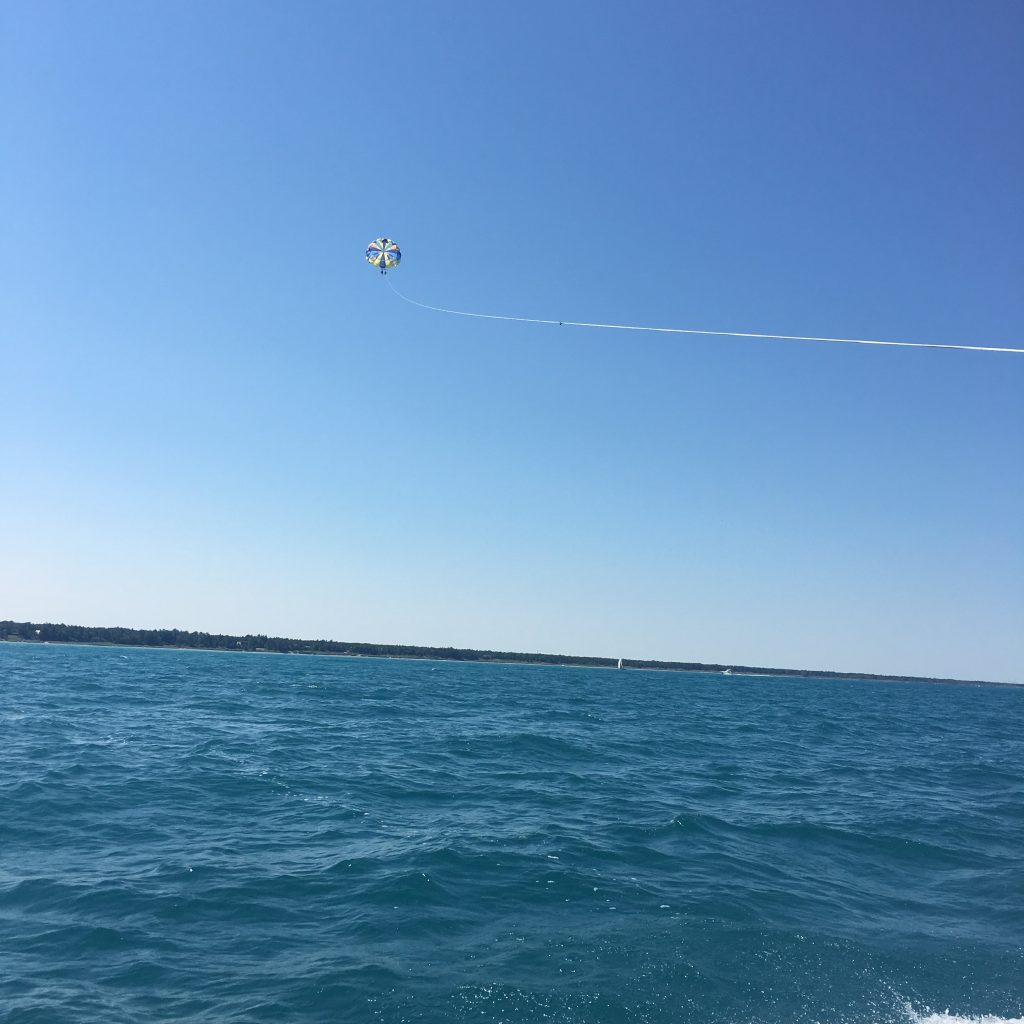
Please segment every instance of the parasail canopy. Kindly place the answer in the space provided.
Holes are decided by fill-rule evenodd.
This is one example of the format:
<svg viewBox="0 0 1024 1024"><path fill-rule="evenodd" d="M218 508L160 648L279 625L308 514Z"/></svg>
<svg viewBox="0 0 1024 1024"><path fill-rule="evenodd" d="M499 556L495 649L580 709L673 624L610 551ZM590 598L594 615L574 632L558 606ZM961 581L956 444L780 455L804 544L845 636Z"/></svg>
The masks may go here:
<svg viewBox="0 0 1024 1024"><path fill-rule="evenodd" d="M373 266L380 269L382 273L397 266L401 260L401 252L396 242L388 238L377 238L369 244L366 251L366 260Z"/></svg>

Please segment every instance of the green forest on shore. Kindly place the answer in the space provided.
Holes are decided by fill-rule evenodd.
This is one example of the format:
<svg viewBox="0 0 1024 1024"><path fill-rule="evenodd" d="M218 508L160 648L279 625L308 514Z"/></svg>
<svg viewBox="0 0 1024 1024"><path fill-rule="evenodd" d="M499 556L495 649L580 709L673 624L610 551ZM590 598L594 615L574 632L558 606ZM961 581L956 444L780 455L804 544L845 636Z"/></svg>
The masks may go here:
<svg viewBox="0 0 1024 1024"><path fill-rule="evenodd" d="M59 643L321 655L405 658L478 662L492 662L615 668L618 659L590 656L511 652L456 648L271 637L263 634L230 635L172 629L135 629L124 627L101 627L0 620L0 640L18 642ZM768 667L689 662L623 659L622 668L717 673L754 674L758 675L941 682L982 682L978 680L960 680L819 670L785 669Z"/></svg>

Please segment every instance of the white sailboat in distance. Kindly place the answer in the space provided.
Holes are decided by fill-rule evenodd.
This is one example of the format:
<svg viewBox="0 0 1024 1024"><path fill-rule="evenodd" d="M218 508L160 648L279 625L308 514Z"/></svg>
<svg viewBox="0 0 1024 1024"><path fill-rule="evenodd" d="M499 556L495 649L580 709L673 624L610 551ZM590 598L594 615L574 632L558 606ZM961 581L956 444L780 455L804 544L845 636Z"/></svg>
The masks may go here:
<svg viewBox="0 0 1024 1024"><path fill-rule="evenodd" d="M618 660L617 667L620 670L624 669L623 668L623 661L620 657Z"/></svg>

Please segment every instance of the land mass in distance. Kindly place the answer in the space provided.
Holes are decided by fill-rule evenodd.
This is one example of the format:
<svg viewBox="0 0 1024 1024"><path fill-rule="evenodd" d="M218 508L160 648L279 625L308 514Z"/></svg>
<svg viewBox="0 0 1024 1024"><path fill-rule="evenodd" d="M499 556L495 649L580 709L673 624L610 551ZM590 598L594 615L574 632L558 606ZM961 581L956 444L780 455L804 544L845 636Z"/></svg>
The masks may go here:
<svg viewBox="0 0 1024 1024"><path fill-rule="evenodd" d="M135 629L124 627L99 627L0 620L0 639L15 642L57 643L257 652L269 653L374 657L613 668L619 665L618 659L603 657L464 649L460 648L295 639L252 634L242 636L170 629ZM998 685L989 681L821 670L792 669L731 664L622 659L621 668L726 674L906 681L938 683L982 683Z"/></svg>

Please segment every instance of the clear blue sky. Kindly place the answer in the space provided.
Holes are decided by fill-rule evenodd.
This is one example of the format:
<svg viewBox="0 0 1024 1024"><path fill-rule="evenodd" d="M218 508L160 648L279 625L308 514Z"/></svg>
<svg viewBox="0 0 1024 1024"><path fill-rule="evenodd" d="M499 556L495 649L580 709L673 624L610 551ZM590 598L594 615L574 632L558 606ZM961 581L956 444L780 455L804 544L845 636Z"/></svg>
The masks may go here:
<svg viewBox="0 0 1024 1024"><path fill-rule="evenodd" d="M0 428L5 442L0 490L0 617L390 642L1024 680L1024 356L601 332L449 318L400 303L361 257L370 238L394 236L406 255L394 283L419 301L484 312L696 328L1018 346L1024 341L1023 8L1020 3L516 3L63 3L9 0L0 9L0 356Z"/></svg>

